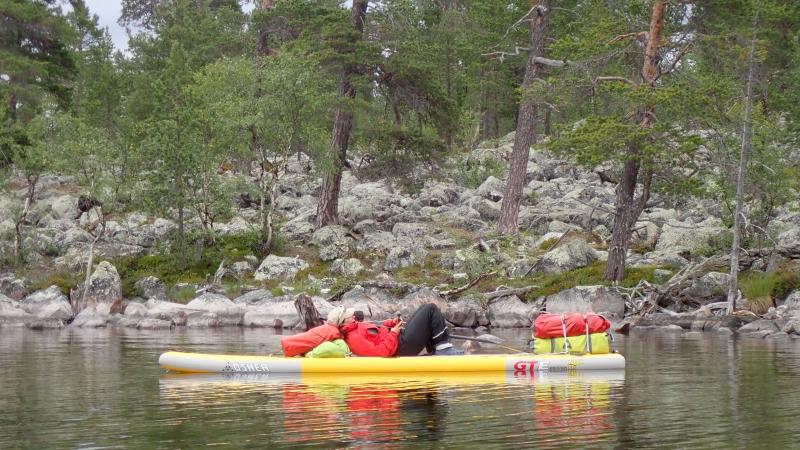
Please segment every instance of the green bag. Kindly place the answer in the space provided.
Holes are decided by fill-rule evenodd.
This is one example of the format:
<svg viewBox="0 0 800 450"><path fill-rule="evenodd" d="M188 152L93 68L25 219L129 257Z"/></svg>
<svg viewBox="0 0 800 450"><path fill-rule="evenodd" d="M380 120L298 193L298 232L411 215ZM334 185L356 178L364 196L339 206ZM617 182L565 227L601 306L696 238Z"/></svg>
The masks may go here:
<svg viewBox="0 0 800 450"><path fill-rule="evenodd" d="M547 339L533 338L531 346L534 354L568 353L581 354L607 354L611 352L611 336L606 332L588 334L589 338L587 341L587 335L574 336L565 338L563 337Z"/></svg>
<svg viewBox="0 0 800 450"><path fill-rule="evenodd" d="M337 339L336 340L324 342L305 354L305 357L314 358L345 358L350 352L349 348L343 339Z"/></svg>

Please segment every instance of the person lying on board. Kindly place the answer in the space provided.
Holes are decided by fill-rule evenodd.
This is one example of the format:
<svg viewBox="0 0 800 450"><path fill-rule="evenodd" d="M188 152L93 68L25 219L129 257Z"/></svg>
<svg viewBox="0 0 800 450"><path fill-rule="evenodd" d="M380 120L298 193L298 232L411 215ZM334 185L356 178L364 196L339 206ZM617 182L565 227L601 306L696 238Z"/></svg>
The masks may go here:
<svg viewBox="0 0 800 450"><path fill-rule="evenodd" d="M386 320L379 326L363 320L363 312L339 306L330 311L328 315L328 324L337 326L353 355L385 357L398 356L416 356L425 348L430 355L458 355L464 353L455 349L450 341L444 316L436 304L428 303L417 309L405 323L400 317Z"/></svg>

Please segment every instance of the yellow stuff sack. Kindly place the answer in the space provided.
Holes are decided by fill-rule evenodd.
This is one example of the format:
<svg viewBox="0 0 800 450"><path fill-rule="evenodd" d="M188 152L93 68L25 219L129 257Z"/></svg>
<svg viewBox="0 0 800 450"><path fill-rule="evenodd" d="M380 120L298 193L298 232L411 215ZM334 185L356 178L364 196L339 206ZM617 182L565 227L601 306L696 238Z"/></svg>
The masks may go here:
<svg viewBox="0 0 800 450"><path fill-rule="evenodd" d="M607 332L588 334L589 338L587 343L587 335L574 336L565 338L561 337L548 339L534 338L531 345L534 354L567 353L574 353L583 354L587 353L596 354L607 354L611 352L611 337Z"/></svg>
<svg viewBox="0 0 800 450"><path fill-rule="evenodd" d="M350 352L348 347L344 340L340 339L335 339L337 340L323 342L312 350L305 354L305 357L312 358L342 358L347 356Z"/></svg>

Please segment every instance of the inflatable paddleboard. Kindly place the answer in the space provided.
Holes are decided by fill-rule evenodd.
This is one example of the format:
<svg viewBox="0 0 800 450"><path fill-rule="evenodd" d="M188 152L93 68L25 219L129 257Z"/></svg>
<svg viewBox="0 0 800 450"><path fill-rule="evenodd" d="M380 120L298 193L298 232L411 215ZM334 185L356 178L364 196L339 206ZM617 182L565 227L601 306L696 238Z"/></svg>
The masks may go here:
<svg viewBox="0 0 800 450"><path fill-rule="evenodd" d="M172 372L191 373L219 373L310 374L314 373L341 374L394 373L491 372L509 373L519 375L547 372L564 372L610 370L621 370L625 368L625 358L618 353L577 355L565 354L539 355L528 354L500 355L489 354L483 355L425 356L384 358L375 357L318 358L263 356L187 353L170 351L162 354L159 359L160 366Z"/></svg>

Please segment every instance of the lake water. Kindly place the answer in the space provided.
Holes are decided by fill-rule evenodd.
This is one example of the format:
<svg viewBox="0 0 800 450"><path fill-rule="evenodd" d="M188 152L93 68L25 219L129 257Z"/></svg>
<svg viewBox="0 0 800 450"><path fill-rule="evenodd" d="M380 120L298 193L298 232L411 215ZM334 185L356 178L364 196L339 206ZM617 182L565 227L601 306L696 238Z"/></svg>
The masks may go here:
<svg viewBox="0 0 800 450"><path fill-rule="evenodd" d="M203 446L230 448L535 448L797 448L800 443L800 341L751 339L710 333L639 332L617 337L616 348L628 358L626 371L565 379L554 375L514 381L488 375L473 377L438 376L397 379L378 377L278 380L257 376L165 376L156 363L159 353L169 349L225 353L277 353L280 336L269 330L248 329L143 331L117 329L40 331L0 328L0 449L33 448L191 448ZM523 331L500 332L509 346L524 347L527 336Z"/></svg>

